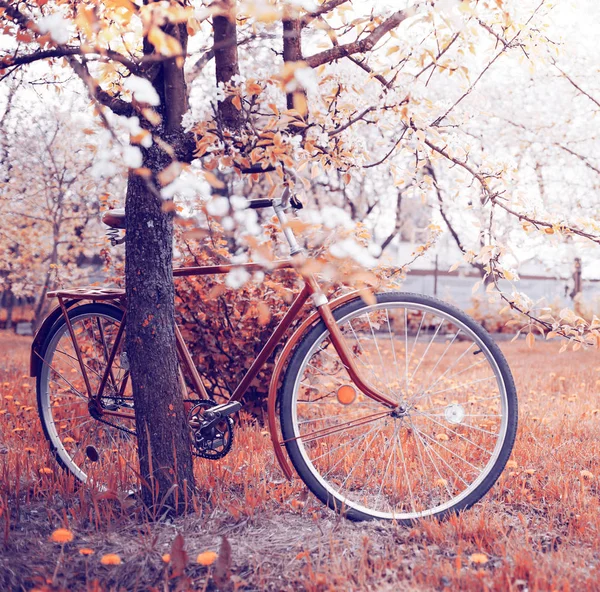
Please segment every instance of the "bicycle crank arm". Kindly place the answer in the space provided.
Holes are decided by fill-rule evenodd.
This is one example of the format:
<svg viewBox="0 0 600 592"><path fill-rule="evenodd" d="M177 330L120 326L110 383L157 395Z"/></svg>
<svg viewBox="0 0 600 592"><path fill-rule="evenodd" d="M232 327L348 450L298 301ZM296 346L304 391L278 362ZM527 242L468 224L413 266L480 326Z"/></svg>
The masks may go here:
<svg viewBox="0 0 600 592"><path fill-rule="evenodd" d="M239 401L231 401L220 405L210 408L204 412L202 417L203 421L200 427L200 433L205 437L214 438L214 427L225 418L235 413L241 409L242 405Z"/></svg>
<svg viewBox="0 0 600 592"><path fill-rule="evenodd" d="M216 418L220 418L235 414L242 408L242 404L238 401L232 401L216 406L209 409L204 413L204 417L208 419L212 419L213 415Z"/></svg>

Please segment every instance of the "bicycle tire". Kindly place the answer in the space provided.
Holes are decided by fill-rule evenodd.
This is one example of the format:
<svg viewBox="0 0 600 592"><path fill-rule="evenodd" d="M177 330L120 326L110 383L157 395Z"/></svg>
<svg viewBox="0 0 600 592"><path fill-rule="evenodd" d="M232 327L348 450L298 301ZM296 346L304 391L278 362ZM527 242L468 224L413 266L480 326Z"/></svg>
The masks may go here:
<svg viewBox="0 0 600 592"><path fill-rule="evenodd" d="M375 295L377 306L383 307L391 305L425 309L435 311L445 318L456 322L456 326L479 345L487 361L493 368L502 392L505 411L502 420L504 426L501 441L495 446L498 450L493 462L485 467L485 473L474 488L455 502L437 510L421 512L384 515L380 512L367 509L341 494L318 472L307 453L299 433L297 422L298 404L294 398L298 390L299 377L317 344L325 342L328 332L322 320L318 322L308 330L296 348L288 365L280 392L280 419L283 438L290 459L298 474L310 490L321 502L352 520L389 519L410 525L423 516L441 518L470 507L483 497L498 479L510 456L516 436L518 417L518 406L515 385L508 365L500 349L486 330L464 312L449 304L432 297L400 292L386 292ZM338 326L362 310L368 310L369 306L359 297L334 309L333 314ZM433 445L419 436L420 440L433 449ZM408 356L408 344L404 355Z"/></svg>

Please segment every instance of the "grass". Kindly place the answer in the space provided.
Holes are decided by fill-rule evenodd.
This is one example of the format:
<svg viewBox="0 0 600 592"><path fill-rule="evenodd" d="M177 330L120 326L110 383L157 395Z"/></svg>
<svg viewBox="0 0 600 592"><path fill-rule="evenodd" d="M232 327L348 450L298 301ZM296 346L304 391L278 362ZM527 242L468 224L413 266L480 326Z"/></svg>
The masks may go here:
<svg viewBox="0 0 600 592"><path fill-rule="evenodd" d="M510 464L489 494L474 508L444 522L426 520L411 528L382 523L353 524L334 515L306 493L301 482L287 483L276 465L266 430L249 422L237 431L233 452L218 463L203 462L197 474L200 491L190 516L172 521L150 522L136 503L124 497L91 494L62 474L48 453L37 416L34 380L28 376L28 339L0 332L0 590L145 590L152 589L337 590L597 590L600 573L600 507L599 484L600 361L596 351L558 353L559 343L540 343L531 351L523 342L502 344L516 379L520 404L520 429ZM50 537L57 528L67 528L74 536L71 542L54 542ZM196 563L198 553L214 550L219 558L209 566ZM116 555L121 562L104 560L105 555Z"/></svg>

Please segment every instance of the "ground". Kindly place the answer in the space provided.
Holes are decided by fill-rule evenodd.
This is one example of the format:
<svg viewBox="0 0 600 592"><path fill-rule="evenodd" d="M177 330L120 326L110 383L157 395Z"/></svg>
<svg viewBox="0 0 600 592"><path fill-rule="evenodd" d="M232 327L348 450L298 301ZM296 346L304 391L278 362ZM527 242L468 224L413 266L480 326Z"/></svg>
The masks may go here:
<svg viewBox="0 0 600 592"><path fill-rule="evenodd" d="M167 590L172 589L315 590L597 590L600 573L600 435L600 361L596 350L559 353L559 342L539 343L530 350L523 341L501 344L516 378L520 405L520 428L510 464L489 494L475 507L444 522L428 520L412 527L378 523L353 524L330 513L304 491L301 482L287 483L277 466L264 428L249 421L237 434L234 452L217 464L209 464L199 477L201 496L189 502L193 509L185 519L151 521L134 501L106 496L93 498L63 475L48 454L36 413L34 380L28 376L29 339L0 332L0 590ZM49 538L57 528L67 528L73 535L73 541L61 544ZM195 557L205 551L216 551L220 558L210 566L199 565ZM119 565L105 565L107 554L118 556ZM175 575L181 563L183 575Z"/></svg>

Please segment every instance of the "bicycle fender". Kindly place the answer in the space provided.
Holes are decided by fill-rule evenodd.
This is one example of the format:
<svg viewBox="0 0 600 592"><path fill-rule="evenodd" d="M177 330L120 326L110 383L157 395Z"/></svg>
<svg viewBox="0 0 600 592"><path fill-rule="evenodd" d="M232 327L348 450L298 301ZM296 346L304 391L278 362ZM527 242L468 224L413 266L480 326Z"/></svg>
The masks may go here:
<svg viewBox="0 0 600 592"><path fill-rule="evenodd" d="M48 334L56 321L62 316L63 312L60 306L57 305L46 317L41 325L37 330L32 343L30 357L30 376L35 377L36 376L42 361L39 355L39 351L44 343ZM68 309L78 302L78 300L69 300L64 302L65 307Z"/></svg>
<svg viewBox="0 0 600 592"><path fill-rule="evenodd" d="M270 382L267 403L268 424L271 439L276 457L282 471L287 479L291 480L294 474L288 460L277 419L276 407L281 377L289 358L305 333L317 322L321 320L320 312L316 310L305 319L288 340L276 361ZM351 300L361 296L357 290L339 297L330 302L330 307L332 311Z"/></svg>

